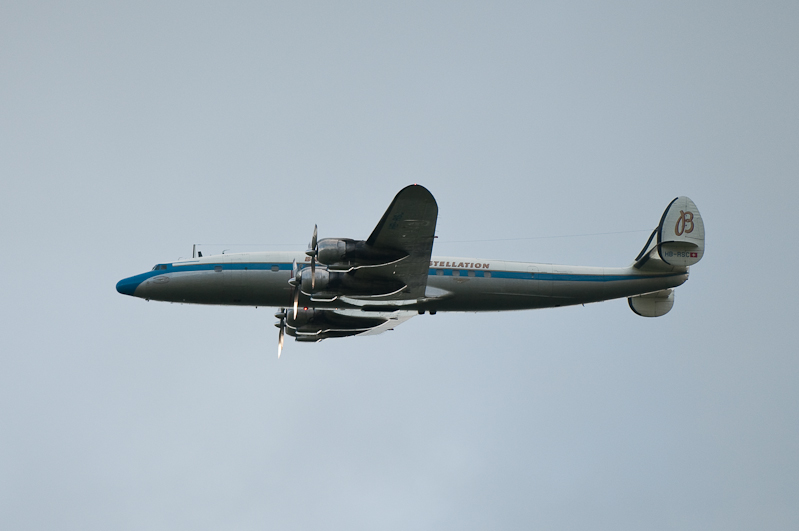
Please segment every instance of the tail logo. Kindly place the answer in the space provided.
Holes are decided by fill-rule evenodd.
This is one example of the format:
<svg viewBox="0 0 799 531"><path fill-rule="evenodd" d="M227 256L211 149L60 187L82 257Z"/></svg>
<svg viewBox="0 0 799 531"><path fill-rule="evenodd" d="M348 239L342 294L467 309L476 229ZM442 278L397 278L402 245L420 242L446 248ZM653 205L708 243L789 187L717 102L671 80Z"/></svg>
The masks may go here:
<svg viewBox="0 0 799 531"><path fill-rule="evenodd" d="M675 226L675 234L680 237L683 233L688 234L692 233L694 229L693 214L691 211L685 212L681 210Z"/></svg>

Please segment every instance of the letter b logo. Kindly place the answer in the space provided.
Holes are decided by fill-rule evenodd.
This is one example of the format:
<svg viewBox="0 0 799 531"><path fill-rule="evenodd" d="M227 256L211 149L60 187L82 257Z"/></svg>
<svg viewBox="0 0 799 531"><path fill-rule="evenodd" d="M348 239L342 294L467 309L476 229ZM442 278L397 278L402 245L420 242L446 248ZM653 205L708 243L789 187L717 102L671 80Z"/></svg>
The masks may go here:
<svg viewBox="0 0 799 531"><path fill-rule="evenodd" d="M694 230L693 213L689 211L685 212L681 210L675 226L675 235L680 236L684 234L682 233L689 234Z"/></svg>

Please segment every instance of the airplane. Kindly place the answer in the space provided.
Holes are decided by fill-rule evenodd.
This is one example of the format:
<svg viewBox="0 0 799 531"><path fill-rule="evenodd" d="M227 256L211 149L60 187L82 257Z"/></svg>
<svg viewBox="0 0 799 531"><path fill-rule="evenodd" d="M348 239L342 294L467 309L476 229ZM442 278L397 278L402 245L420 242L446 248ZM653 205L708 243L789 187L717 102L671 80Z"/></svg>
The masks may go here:
<svg viewBox="0 0 799 531"><path fill-rule="evenodd" d="M285 333L301 342L316 342L330 338L378 334L392 329L417 314L444 312L472 312L534 309L576 305L626 297L633 313L651 318L667 314L674 304L674 288L688 280L689 268L703 258L705 233L702 217L691 198L680 196L670 202L640 253L629 266L617 268L555 265L459 257L432 257L438 209L434 196L423 186L414 184L400 190L366 241L343 238L318 239L316 226L308 249L303 252L253 252L204 256L201 252L190 260L156 264L152 270L118 281L117 292L147 300L197 304L278 307L278 359L283 348Z"/></svg>

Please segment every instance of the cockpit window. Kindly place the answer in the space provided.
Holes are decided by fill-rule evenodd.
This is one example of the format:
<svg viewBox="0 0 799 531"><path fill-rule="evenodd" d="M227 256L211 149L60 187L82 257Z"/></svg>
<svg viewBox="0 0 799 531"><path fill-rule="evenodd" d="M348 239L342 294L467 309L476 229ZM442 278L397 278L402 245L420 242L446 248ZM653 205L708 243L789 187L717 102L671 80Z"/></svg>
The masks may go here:
<svg viewBox="0 0 799 531"><path fill-rule="evenodd" d="M167 268L166 264L156 264L152 269L153 271L158 270L166 270Z"/></svg>

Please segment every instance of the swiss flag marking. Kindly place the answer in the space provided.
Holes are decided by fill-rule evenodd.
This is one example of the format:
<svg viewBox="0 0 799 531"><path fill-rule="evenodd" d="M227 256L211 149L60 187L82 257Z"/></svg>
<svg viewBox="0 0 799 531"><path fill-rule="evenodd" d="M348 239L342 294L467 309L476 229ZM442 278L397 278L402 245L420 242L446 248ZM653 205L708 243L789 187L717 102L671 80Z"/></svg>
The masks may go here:
<svg viewBox="0 0 799 531"><path fill-rule="evenodd" d="M694 252L691 252L690 255L690 257L698 257L698 253Z"/></svg>

